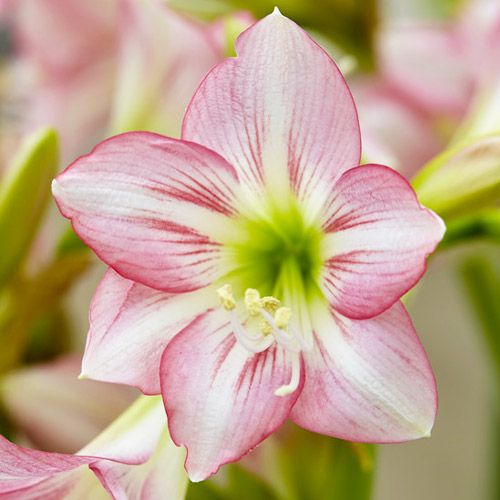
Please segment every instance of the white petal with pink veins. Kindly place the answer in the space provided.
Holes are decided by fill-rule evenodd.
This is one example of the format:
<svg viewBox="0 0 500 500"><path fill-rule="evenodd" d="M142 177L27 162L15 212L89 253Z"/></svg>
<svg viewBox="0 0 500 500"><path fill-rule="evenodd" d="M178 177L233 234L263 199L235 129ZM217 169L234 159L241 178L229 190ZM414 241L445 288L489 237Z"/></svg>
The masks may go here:
<svg viewBox="0 0 500 500"><path fill-rule="evenodd" d="M277 196L291 186L300 199L315 198L322 194L314 191L321 186L334 181L345 170L360 163L360 133L355 107L349 90L338 68L329 56L296 24L275 11L240 35L236 43L237 58L227 60L215 67L200 85L187 110L183 127L183 138L203 144L222 155L235 167L242 182L253 191L259 191L265 181L270 189Z"/></svg>
<svg viewBox="0 0 500 500"><path fill-rule="evenodd" d="M162 353L170 340L200 314L216 303L215 293L210 290L201 290L184 294L171 294L153 289L123 278L114 271L109 270L101 282L93 299L90 311L90 329L82 365L82 374L86 377L109 382L123 383L137 387L147 394L160 394L159 370Z"/></svg>
<svg viewBox="0 0 500 500"><path fill-rule="evenodd" d="M400 302L379 316L365 320L350 320L339 315L332 316L324 308L315 315L316 341L314 351L304 353L305 365L305 382L303 390L292 412L292 419L298 424L311 431L353 441L374 442L399 442L429 436L437 412L437 392L434 377L429 362L408 315Z"/></svg>
<svg viewBox="0 0 500 500"><path fill-rule="evenodd" d="M296 390L284 396L278 396L274 393L291 381L293 369L293 355L276 344L261 353L250 352L239 343L231 330L225 310L218 309L201 316L170 342L162 359L161 373L163 397L169 420L169 428L174 442L187 448L186 468L191 480L199 481L216 472L221 465L237 460L247 453L281 425L287 417L301 389L302 375Z"/></svg>
<svg viewBox="0 0 500 500"><path fill-rule="evenodd" d="M412 188L402 176L390 168L377 165L368 165L348 170L332 188L332 196L326 211L324 253L325 261L322 282L322 287L333 309L352 318L367 318L381 313L395 302L421 278L425 270L427 256L432 253L444 234L444 224L438 216L420 205Z"/></svg>
<svg viewBox="0 0 500 500"><path fill-rule="evenodd" d="M145 132L132 132L109 139L100 144L89 154L78 159L54 180L53 192L62 213L71 220L76 232L105 262L125 277L152 287L172 292L184 292L196 289L208 284L221 273L219 240L230 231L229 219L234 213L234 191L237 187L237 177L231 166L216 154L201 146Z"/></svg>

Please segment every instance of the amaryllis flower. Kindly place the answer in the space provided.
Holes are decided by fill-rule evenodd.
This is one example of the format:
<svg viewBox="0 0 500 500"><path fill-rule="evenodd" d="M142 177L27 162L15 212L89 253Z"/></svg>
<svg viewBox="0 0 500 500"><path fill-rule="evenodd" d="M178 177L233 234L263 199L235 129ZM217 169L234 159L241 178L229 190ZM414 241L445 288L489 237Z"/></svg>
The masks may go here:
<svg viewBox="0 0 500 500"><path fill-rule="evenodd" d="M349 89L334 62L306 33L276 10L242 34L235 45L239 56L219 64L203 79L186 112L181 141L141 131L124 134L101 143L88 155L77 160L54 181L53 191L62 213L71 220L76 232L111 267L97 291L90 312L91 327L83 363L84 376L133 385L150 394L162 393L173 441L188 448L186 466L192 481L202 480L224 464L238 459L289 419L312 431L356 441L397 442L429 435L436 414L436 388L431 368L409 318L399 298L418 281L425 269L425 261L443 235L444 226L437 216L420 205L408 183L392 169L379 165L360 166L360 134L356 110Z"/></svg>

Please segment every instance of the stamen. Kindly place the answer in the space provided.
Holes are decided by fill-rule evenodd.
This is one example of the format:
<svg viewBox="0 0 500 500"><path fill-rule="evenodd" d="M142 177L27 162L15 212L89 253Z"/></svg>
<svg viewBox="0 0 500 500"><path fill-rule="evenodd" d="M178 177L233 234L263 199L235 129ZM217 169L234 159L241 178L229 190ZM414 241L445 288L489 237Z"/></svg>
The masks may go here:
<svg viewBox="0 0 500 500"><path fill-rule="evenodd" d="M221 306L228 311L234 309L236 306L236 302L233 295L232 288L230 284L226 284L218 289L216 291L218 295Z"/></svg>
<svg viewBox="0 0 500 500"><path fill-rule="evenodd" d="M291 309L287 307L280 307L280 308L276 310L274 317L275 322L278 328L283 329L287 327L291 318Z"/></svg>
<svg viewBox="0 0 500 500"><path fill-rule="evenodd" d="M237 315L236 311L232 311L231 316L231 325L234 333L238 341L248 350L255 353L263 352L271 346L273 342L273 339L268 337L260 336L260 338L250 338L247 331L241 323Z"/></svg>
<svg viewBox="0 0 500 500"><path fill-rule="evenodd" d="M261 306L261 301L260 294L257 289L248 288L245 292L244 300L246 308L251 316L258 316Z"/></svg>
<svg viewBox="0 0 500 500"><path fill-rule="evenodd" d="M274 335L279 344L287 349L297 353L301 350L300 347L294 344L294 337L288 335L285 331L278 328L275 322L273 317L265 310L261 310L262 315L271 328Z"/></svg>
<svg viewBox="0 0 500 500"><path fill-rule="evenodd" d="M288 328L289 331L297 341L301 347L302 351L311 351L313 347L311 343L307 342L300 333L293 325L289 325Z"/></svg>
<svg viewBox="0 0 500 500"><path fill-rule="evenodd" d="M301 359L299 354L294 354L292 357L292 372L291 379L289 383L280 387L273 393L277 396L283 397L293 393L297 390L300 381L301 365Z"/></svg>
<svg viewBox="0 0 500 500"><path fill-rule="evenodd" d="M298 330L291 325L292 312L290 308L282 306L280 300L272 296L261 297L258 290L249 288L245 291L244 300L245 307L250 317L261 317L258 332L249 331L240 320L236 308L236 302L234 298L231 285L226 284L217 290L221 306L231 312L231 326L238 341L248 350L255 353L262 352L271 346L275 341L284 348L297 355L302 350L310 350L311 346L306 342ZM294 380L293 376L291 383L278 390L282 392L290 390L292 393L294 389L290 389ZM294 361L294 370L298 371L300 376L300 366Z"/></svg>

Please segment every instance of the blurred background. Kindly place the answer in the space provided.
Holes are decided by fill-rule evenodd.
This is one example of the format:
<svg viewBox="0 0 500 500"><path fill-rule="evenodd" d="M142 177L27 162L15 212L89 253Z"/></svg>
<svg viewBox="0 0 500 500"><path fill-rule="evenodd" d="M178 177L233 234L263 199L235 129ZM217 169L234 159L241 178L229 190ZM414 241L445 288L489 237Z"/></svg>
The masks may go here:
<svg viewBox="0 0 500 500"><path fill-rule="evenodd" d="M183 112L200 79L218 61L235 55L234 42L238 34L278 5L282 13L301 25L337 61L353 92L360 117L365 162L388 164L413 181L423 203L437 211L447 222L449 234L431 261L425 278L407 298L407 304L436 374L440 398L439 416L431 438L400 445L383 445L357 453L376 454L378 459L360 460L365 490L332 498L368 498L371 487L376 500L496 499L500 494L500 246L499 188L500 182L500 4L497 0L169 0L0 0L0 432L16 442L51 451L74 452L91 439L132 402L138 393L128 388L77 380L88 325L87 312L91 297L104 269L59 216L50 195L50 182L55 173L110 135L129 130L148 130L179 137ZM326 478L336 466L335 460L324 465ZM245 468L261 474L251 458ZM296 498L330 498L311 494ZM32 416L35 410L39 417L35 427Z"/></svg>

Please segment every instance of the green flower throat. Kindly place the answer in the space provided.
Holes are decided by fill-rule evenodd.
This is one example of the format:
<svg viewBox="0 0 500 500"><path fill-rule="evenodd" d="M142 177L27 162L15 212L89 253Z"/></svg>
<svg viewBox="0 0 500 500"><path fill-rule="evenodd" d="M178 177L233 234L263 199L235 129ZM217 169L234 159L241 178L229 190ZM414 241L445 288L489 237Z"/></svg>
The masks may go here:
<svg viewBox="0 0 500 500"><path fill-rule="evenodd" d="M322 264L321 251L322 232L319 226L306 222L297 201L287 203L286 209L273 205L266 207L265 213L266 217L241 217L238 221L238 240L227 245L232 262L232 272L225 276L224 280L231 283L236 293L241 294L246 288L254 288L259 290L261 294L285 298L293 289L293 294L308 295L316 286Z"/></svg>

